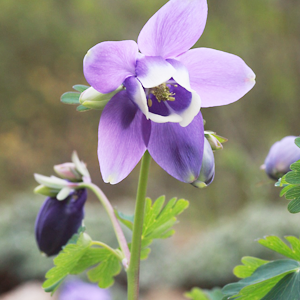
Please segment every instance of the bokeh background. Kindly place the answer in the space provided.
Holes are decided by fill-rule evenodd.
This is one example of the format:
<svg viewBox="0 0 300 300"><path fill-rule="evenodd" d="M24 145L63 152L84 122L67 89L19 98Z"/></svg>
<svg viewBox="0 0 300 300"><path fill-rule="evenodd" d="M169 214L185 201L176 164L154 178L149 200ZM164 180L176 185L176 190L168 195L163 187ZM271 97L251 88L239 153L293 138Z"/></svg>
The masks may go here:
<svg viewBox="0 0 300 300"><path fill-rule="evenodd" d="M232 269L244 255L258 255L269 259L271 254L253 240L268 234L299 234L299 216L292 216L287 212L285 200L278 198L279 191L260 169L271 145L285 135L299 135L300 55L300 1L293 0L208 0L209 12L206 28L203 35L194 47L208 47L236 54L244 59L257 75L257 83L253 90L236 103L222 107L202 109L207 128L229 139L223 150L215 153L216 165L215 181L206 189L200 190L175 180L152 162L148 194L153 199L164 193L168 199L174 196L190 199L190 207L180 218L176 234L172 239L155 243L152 256L142 266L141 282L143 299L182 299L181 292L195 286L206 288L223 285L233 280ZM51 264L51 259L42 258L35 246L33 231L35 215L43 201L43 197L33 195L32 191L36 184L33 179L32 173L53 174L53 165L68 161L73 150L77 150L81 159L87 163L94 182L99 185L115 205L127 213L132 213L138 175L138 168L124 181L114 186L104 184L101 178L97 158L97 129L101 111L79 113L74 106L65 105L60 102L61 93L72 90L73 84L86 84L82 71L82 59L89 48L102 41L131 39L136 40L140 30L147 20L164 4L166 0L63 0L32 0L28 1L1 0L0 7L0 88L1 92L0 111L0 239L0 292L5 293L27 280L42 280L45 271ZM100 206L90 194L86 220L88 232L113 243L110 227ZM118 276L113 299L124 299L125 274Z"/></svg>

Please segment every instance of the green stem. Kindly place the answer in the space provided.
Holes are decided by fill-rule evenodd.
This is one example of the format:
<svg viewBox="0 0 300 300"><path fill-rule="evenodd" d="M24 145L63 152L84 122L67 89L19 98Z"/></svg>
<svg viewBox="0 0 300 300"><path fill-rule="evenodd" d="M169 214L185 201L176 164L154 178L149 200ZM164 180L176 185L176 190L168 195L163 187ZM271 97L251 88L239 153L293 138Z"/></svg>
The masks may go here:
<svg viewBox="0 0 300 300"><path fill-rule="evenodd" d="M138 188L137 192L136 205L134 219L133 232L131 248L131 258L128 270L127 269L128 289L128 300L138 300L139 294L139 276L140 262L141 240L142 233L145 205L145 201L149 169L151 158L150 154L146 151L142 159L140 173Z"/></svg>
<svg viewBox="0 0 300 300"><path fill-rule="evenodd" d="M124 235L117 218L115 215L114 210L106 196L98 186L92 183L83 182L77 187L80 188L87 188L93 191L104 207L112 223L118 242L122 252L124 256L124 258L122 262L125 269L126 270L127 270L129 262L130 262L130 252L128 248L127 242Z"/></svg>
<svg viewBox="0 0 300 300"><path fill-rule="evenodd" d="M123 257L123 254L119 253L115 250L106 244L99 241L92 241L91 246L96 245L94 246L99 246L108 250L120 260L122 261Z"/></svg>

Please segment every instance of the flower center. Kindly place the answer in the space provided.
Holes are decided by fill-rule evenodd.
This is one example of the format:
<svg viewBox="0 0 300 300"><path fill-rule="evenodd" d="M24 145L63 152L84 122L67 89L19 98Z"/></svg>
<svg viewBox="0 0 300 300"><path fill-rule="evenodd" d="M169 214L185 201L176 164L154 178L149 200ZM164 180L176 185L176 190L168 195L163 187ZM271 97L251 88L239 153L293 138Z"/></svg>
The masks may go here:
<svg viewBox="0 0 300 300"><path fill-rule="evenodd" d="M150 89L149 94L153 94L159 103L163 101L175 101L175 93L171 92L170 91L170 90L166 83L164 83L160 85ZM152 101L150 97L148 99L148 106L151 107L152 105ZM177 87L177 85L174 86Z"/></svg>

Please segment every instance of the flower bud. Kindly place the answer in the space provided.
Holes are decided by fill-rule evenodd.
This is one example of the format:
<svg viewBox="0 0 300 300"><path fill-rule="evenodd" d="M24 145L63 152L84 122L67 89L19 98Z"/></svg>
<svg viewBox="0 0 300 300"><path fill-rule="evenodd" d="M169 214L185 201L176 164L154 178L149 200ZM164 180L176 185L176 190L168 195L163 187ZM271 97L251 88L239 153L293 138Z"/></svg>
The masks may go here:
<svg viewBox="0 0 300 300"><path fill-rule="evenodd" d="M280 178L288 172L290 171L290 165L300 159L300 148L296 147L295 140L296 136L288 136L273 144L273 145L270 149L263 166L260 168L265 169L265 171L269 177L276 180Z"/></svg>
<svg viewBox="0 0 300 300"><path fill-rule="evenodd" d="M64 179L77 181L81 180L82 176L76 169L76 167L75 163L68 162L63 164L55 165L54 168L55 172L62 178Z"/></svg>
<svg viewBox="0 0 300 300"><path fill-rule="evenodd" d="M63 246L67 244L68 240L76 233L82 224L82 221L84 217L84 205L87 198L87 193L86 189L80 189L72 193L64 200L60 201L53 197L48 197L41 208L37 217L35 225L35 231L36 239L39 249L48 256L55 255L59 253Z"/></svg>
<svg viewBox="0 0 300 300"><path fill-rule="evenodd" d="M79 100L80 103L84 106L88 108L95 109L103 109L109 100L117 93L123 88L121 87L110 93L105 94L101 93L94 89L94 88L91 87L81 93Z"/></svg>
<svg viewBox="0 0 300 300"><path fill-rule="evenodd" d="M213 181L215 173L215 166L214 155L210 144L206 138L204 140L204 147L203 158L199 177L195 181L191 183L194 186L199 188L203 188L209 185Z"/></svg>

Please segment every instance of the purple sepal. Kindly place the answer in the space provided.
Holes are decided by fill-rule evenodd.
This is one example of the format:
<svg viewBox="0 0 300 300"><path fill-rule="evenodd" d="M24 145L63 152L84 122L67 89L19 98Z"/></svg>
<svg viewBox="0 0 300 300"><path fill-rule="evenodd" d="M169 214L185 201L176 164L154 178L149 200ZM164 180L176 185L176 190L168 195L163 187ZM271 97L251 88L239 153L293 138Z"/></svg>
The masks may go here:
<svg viewBox="0 0 300 300"><path fill-rule="evenodd" d="M84 205L87 198L87 193L86 189L82 189L76 191L70 195L64 200L60 201L53 197L48 197L41 208L37 217L35 225L35 234L37 243L40 250L48 256L56 255L68 241L78 230L82 223L84 216Z"/></svg>
<svg viewBox="0 0 300 300"><path fill-rule="evenodd" d="M151 133L148 146L148 150L153 159L168 173L175 178L181 181L191 183L197 179L199 175L203 156L204 136L203 121L201 113L199 112L192 122L187 127L182 127L177 123L166 123L160 124L152 122L151 127Z"/></svg>
<svg viewBox="0 0 300 300"><path fill-rule="evenodd" d="M265 170L268 176L272 179L277 180L290 171L290 165L296 161L300 160L300 148L296 146L295 141L296 136L288 136L273 144L269 151L264 163Z"/></svg>

